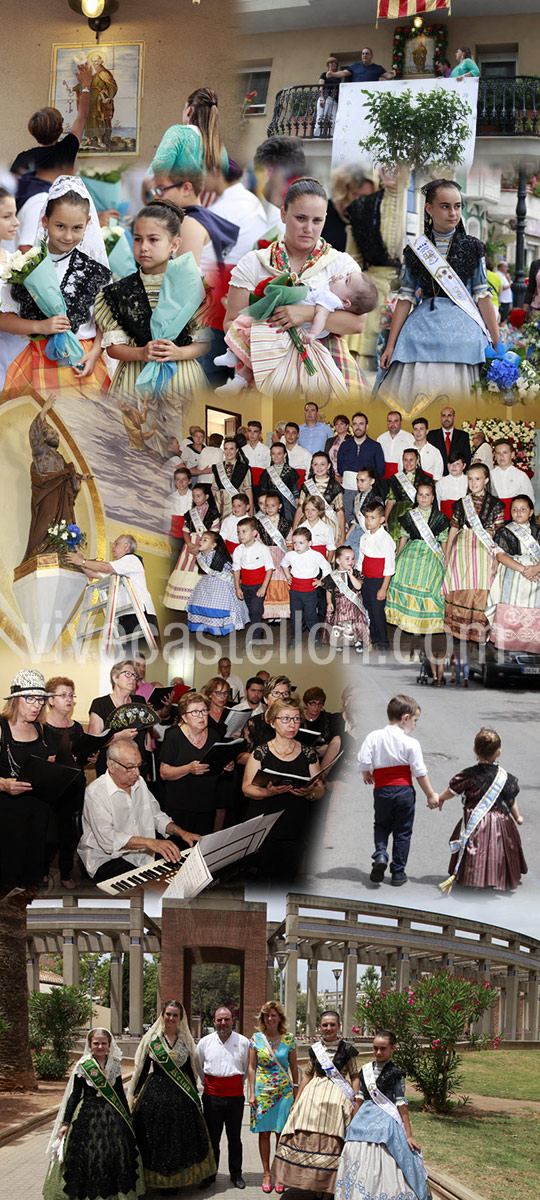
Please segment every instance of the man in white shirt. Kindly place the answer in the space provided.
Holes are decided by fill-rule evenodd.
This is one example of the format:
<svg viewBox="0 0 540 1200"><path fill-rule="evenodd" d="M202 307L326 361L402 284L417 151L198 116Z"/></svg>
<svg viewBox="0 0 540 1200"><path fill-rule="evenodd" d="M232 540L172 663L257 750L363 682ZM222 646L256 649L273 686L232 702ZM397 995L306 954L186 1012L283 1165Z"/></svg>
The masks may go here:
<svg viewBox="0 0 540 1200"><path fill-rule="evenodd" d="M264 687L264 682L257 676L249 678L246 685L246 694L237 704L233 705L230 711L236 713L245 712L246 716L246 721L250 716L254 716L264 711L264 706L262 702Z"/></svg>
<svg viewBox="0 0 540 1200"><path fill-rule="evenodd" d="M439 450L427 440L428 424L427 419L419 417L412 422L413 436L414 440L410 443L411 447L416 449L420 455L420 464L423 470L433 478L435 482L443 478L444 472L444 466L442 456Z"/></svg>
<svg viewBox="0 0 540 1200"><path fill-rule="evenodd" d="M152 866L155 854L170 862L179 862L181 855L180 847L170 838L180 839L191 846L199 839L197 834L191 834L175 824L162 810L146 784L140 777L141 755L136 743L127 736L113 739L107 750L107 771L89 784L86 790L82 818L83 834L78 846L78 853L88 873L95 882L117 877L134 867L139 870ZM162 839L157 839L156 833L162 834Z"/></svg>
<svg viewBox="0 0 540 1200"><path fill-rule="evenodd" d="M491 483L494 494L503 501L505 508L505 520L509 521L511 517L511 502L514 497L520 494L528 496L534 506L535 502L534 493L530 479L526 473L512 464L512 444L504 439L498 439L494 444L494 456L497 464L491 472Z"/></svg>
<svg viewBox="0 0 540 1200"><path fill-rule="evenodd" d="M68 552L65 556L71 564L79 567L89 579L116 574L130 579L137 600L142 609L148 625L154 635L159 640L159 632L154 604L147 586L144 565L137 553L137 541L131 534L122 533L116 539L112 547L113 561L108 561L85 559L81 551ZM132 609L123 614L118 623L120 630L126 637L137 631L137 638L140 631L140 622L131 596L125 585L121 583L118 595L118 607Z"/></svg>
<svg viewBox="0 0 540 1200"><path fill-rule="evenodd" d="M494 466L492 449L482 430L476 429L472 434L472 442L473 446L472 457L472 462L481 462L485 464L491 472Z"/></svg>
<svg viewBox="0 0 540 1200"><path fill-rule="evenodd" d="M242 1176L242 1152L241 1131L244 1103L244 1086L249 1064L249 1042L247 1038L233 1031L233 1018L229 1009L223 1005L217 1009L214 1016L214 1033L203 1037L199 1042L196 1050L199 1074L204 1085L202 1101L204 1114L214 1153L217 1169L219 1162L219 1149L224 1126L228 1144L228 1164L232 1186L242 1190L247 1186ZM213 1176L205 1185L212 1183L217 1176Z"/></svg>
<svg viewBox="0 0 540 1200"><path fill-rule="evenodd" d="M211 191L218 192L218 198L210 207L210 211L230 221L239 227L239 233L237 241L227 254L227 266L232 267L246 254L251 250L268 228L266 212L259 198L245 187L241 180L241 169L230 160L227 179L219 169L212 173Z"/></svg>
<svg viewBox="0 0 540 1200"><path fill-rule="evenodd" d="M193 426L190 431L191 435L190 442L185 448L182 453L182 464L188 468L191 472L194 482L199 481L199 476L201 473L201 454L205 447L204 439L205 435L204 430L198 426Z"/></svg>
<svg viewBox="0 0 540 1200"><path fill-rule="evenodd" d="M412 447L413 442L412 435L402 429L402 418L400 413L396 411L387 413L387 431L378 436L377 440L383 451L385 463L384 479L389 478L402 469L402 459L403 451Z"/></svg>
<svg viewBox="0 0 540 1200"><path fill-rule="evenodd" d="M299 485L302 486L306 476L310 469L312 456L311 452L304 447L300 446L298 441L300 430L299 425L295 422L289 422L285 427L284 434L280 440L285 446L289 463L299 474Z"/></svg>

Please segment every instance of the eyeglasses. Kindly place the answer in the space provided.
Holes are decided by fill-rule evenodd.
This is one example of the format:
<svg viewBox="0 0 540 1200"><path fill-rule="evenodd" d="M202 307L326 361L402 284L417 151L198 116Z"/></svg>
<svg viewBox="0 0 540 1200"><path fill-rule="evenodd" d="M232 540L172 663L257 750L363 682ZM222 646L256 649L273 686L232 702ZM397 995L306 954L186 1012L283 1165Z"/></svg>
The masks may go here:
<svg viewBox="0 0 540 1200"><path fill-rule="evenodd" d="M22 695L20 698L24 700L28 704L41 707L45 702L45 697L41 697L30 695Z"/></svg>
<svg viewBox="0 0 540 1200"><path fill-rule="evenodd" d="M287 716L283 715L279 715L276 719L288 724L293 724L297 723L300 724L301 720L300 715L291 715Z"/></svg>
<svg viewBox="0 0 540 1200"><path fill-rule="evenodd" d="M273 696L280 699L287 699L290 697L290 693L288 690L284 691L279 691L275 690L271 692L272 697Z"/></svg>
<svg viewBox="0 0 540 1200"><path fill-rule="evenodd" d="M208 710L205 708L201 708L196 710L187 710L186 715L194 715L199 716L206 715Z"/></svg>
<svg viewBox="0 0 540 1200"><path fill-rule="evenodd" d="M125 670L124 670L120 672L120 675L124 675L129 678L136 679L137 677L136 673L131 671Z"/></svg>
<svg viewBox="0 0 540 1200"><path fill-rule="evenodd" d="M74 700L77 698L74 693L68 692L70 693L53 693L50 698L60 698Z"/></svg>
<svg viewBox="0 0 540 1200"><path fill-rule="evenodd" d="M120 767L125 771L135 771L139 772L141 770L142 762L141 760L138 764L124 764L119 760L109 759L109 762L114 764Z"/></svg>
<svg viewBox="0 0 540 1200"><path fill-rule="evenodd" d="M169 190L173 190L177 188L182 185L176 183L172 185L160 186L156 186L149 189L151 195L160 198Z"/></svg>

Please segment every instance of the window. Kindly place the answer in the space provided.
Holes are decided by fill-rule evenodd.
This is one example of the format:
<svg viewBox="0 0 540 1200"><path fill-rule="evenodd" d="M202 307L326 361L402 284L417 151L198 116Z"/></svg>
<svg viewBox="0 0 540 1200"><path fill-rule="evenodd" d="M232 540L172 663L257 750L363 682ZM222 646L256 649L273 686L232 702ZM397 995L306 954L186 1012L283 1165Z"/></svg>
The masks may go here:
<svg viewBox="0 0 540 1200"><path fill-rule="evenodd" d="M241 72L239 78L240 102L243 109L245 104L245 115L261 115L265 114L271 71L271 66L247 69ZM245 97L255 92L249 103L245 102Z"/></svg>
<svg viewBox="0 0 540 1200"><path fill-rule="evenodd" d="M503 47L499 50L494 50L487 52L478 52L477 60L480 71L481 77L485 79L512 79L516 77L517 71L517 49Z"/></svg>

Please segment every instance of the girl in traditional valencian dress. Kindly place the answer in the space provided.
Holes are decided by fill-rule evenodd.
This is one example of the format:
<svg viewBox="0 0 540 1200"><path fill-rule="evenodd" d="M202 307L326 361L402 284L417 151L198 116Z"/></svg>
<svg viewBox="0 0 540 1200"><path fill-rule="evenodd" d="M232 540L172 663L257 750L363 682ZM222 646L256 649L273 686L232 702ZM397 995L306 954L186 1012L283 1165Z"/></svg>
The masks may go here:
<svg viewBox="0 0 540 1200"><path fill-rule="evenodd" d="M99 292L111 279L105 247L94 205L82 181L74 176L59 176L45 196L42 214L36 233L36 242L44 235L47 241L47 248L63 298L65 310L47 318L23 283L11 285L11 305L3 295L0 331L21 334L31 339L7 368L5 381L5 391L16 396L31 386L40 392L74 388L83 393L100 388L108 379L106 366L101 354L101 336L94 322L94 303ZM49 338L70 331L75 334L81 345L81 357L76 367L61 364L63 360L48 358Z"/></svg>
<svg viewBox="0 0 540 1200"><path fill-rule="evenodd" d="M496 346L499 338L497 317L490 297L485 266L485 249L482 242L466 234L462 219L462 205L459 185L452 180L440 179L428 182L422 190L425 197L424 233L404 250L401 283L387 345L380 359L381 370L374 385L379 395L391 406L401 398L410 414L442 395L446 400L468 395L478 375L490 339ZM420 286L421 302L415 305L415 297Z"/></svg>
<svg viewBox="0 0 540 1200"><path fill-rule="evenodd" d="M82 1055L73 1068L49 1143L50 1164L43 1190L44 1200L135 1200L146 1192L142 1163L122 1083L121 1066L122 1054L115 1040L106 1029L96 1028L89 1032Z"/></svg>
<svg viewBox="0 0 540 1200"><path fill-rule="evenodd" d="M496 557L498 568L489 593L486 609L486 617L490 625L489 639L498 649L534 653L540 653L540 524L535 520L532 502L526 494L520 494L511 500L511 519L495 534L494 539L499 549Z"/></svg>
<svg viewBox="0 0 540 1200"><path fill-rule="evenodd" d="M199 578L197 558L201 548L201 538L206 531L219 531L219 516L210 485L196 483L192 490L193 505L184 517L183 536L184 544L175 567L169 579L164 596L165 607L181 610L185 610L194 588Z"/></svg>
<svg viewBox="0 0 540 1200"><path fill-rule="evenodd" d="M200 549L196 559L201 575L192 592L187 606L188 628L193 631L223 636L236 630L243 629L250 619L245 602L238 599L235 592L231 556L222 538L217 532L210 531L201 534Z"/></svg>
<svg viewBox="0 0 540 1200"><path fill-rule="evenodd" d="M177 437L185 399L203 390L208 382L197 360L207 350L207 333L196 322L195 314L200 307L204 291L197 266L191 254L177 258L181 245L182 210L172 202L157 200L139 212L134 224L133 251L139 270L104 289L96 300L96 320L103 333L103 345L110 357L120 362L110 387L112 396L132 404L137 396L139 411L147 404L147 419L143 429L146 433L155 425L155 431L147 444L165 457L169 456L172 437ZM167 295L171 336L153 337L153 315L161 296L163 302ZM146 389L137 381L148 364L158 364L161 369L154 382L150 380ZM170 288L165 279L170 261L175 269L175 279Z"/></svg>
<svg viewBox="0 0 540 1200"><path fill-rule="evenodd" d="M389 586L386 602L386 620L409 633L422 636L427 634L444 633L444 600L440 591L445 569L445 561L442 546L448 536L449 520L440 512L435 499L435 487L433 480L419 485L416 497L416 505L401 517L401 533L396 560L396 569Z"/></svg>
<svg viewBox="0 0 540 1200"><path fill-rule="evenodd" d="M504 504L491 494L489 487L489 471L485 464L479 463L469 467L467 474L469 491L463 498L455 502L449 534L445 549L446 569L442 589L445 600L445 629L455 637L465 641L485 642L488 631L488 623L485 615L488 593L495 573L498 548L493 539L494 535L504 524Z"/></svg>

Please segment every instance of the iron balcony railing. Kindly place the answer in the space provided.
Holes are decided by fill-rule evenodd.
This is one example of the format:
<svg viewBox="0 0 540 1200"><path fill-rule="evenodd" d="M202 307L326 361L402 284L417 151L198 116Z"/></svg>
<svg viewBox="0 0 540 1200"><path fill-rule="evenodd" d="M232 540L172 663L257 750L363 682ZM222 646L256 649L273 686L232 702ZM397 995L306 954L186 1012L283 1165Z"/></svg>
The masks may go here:
<svg viewBox="0 0 540 1200"><path fill-rule="evenodd" d="M477 136L540 137L540 76L518 76L506 79L480 79L477 115ZM268 136L277 135L297 136L307 139L331 139L334 131L336 106L323 95L319 104L320 89L318 84L292 86L279 91L275 100L273 116L268 129Z"/></svg>

